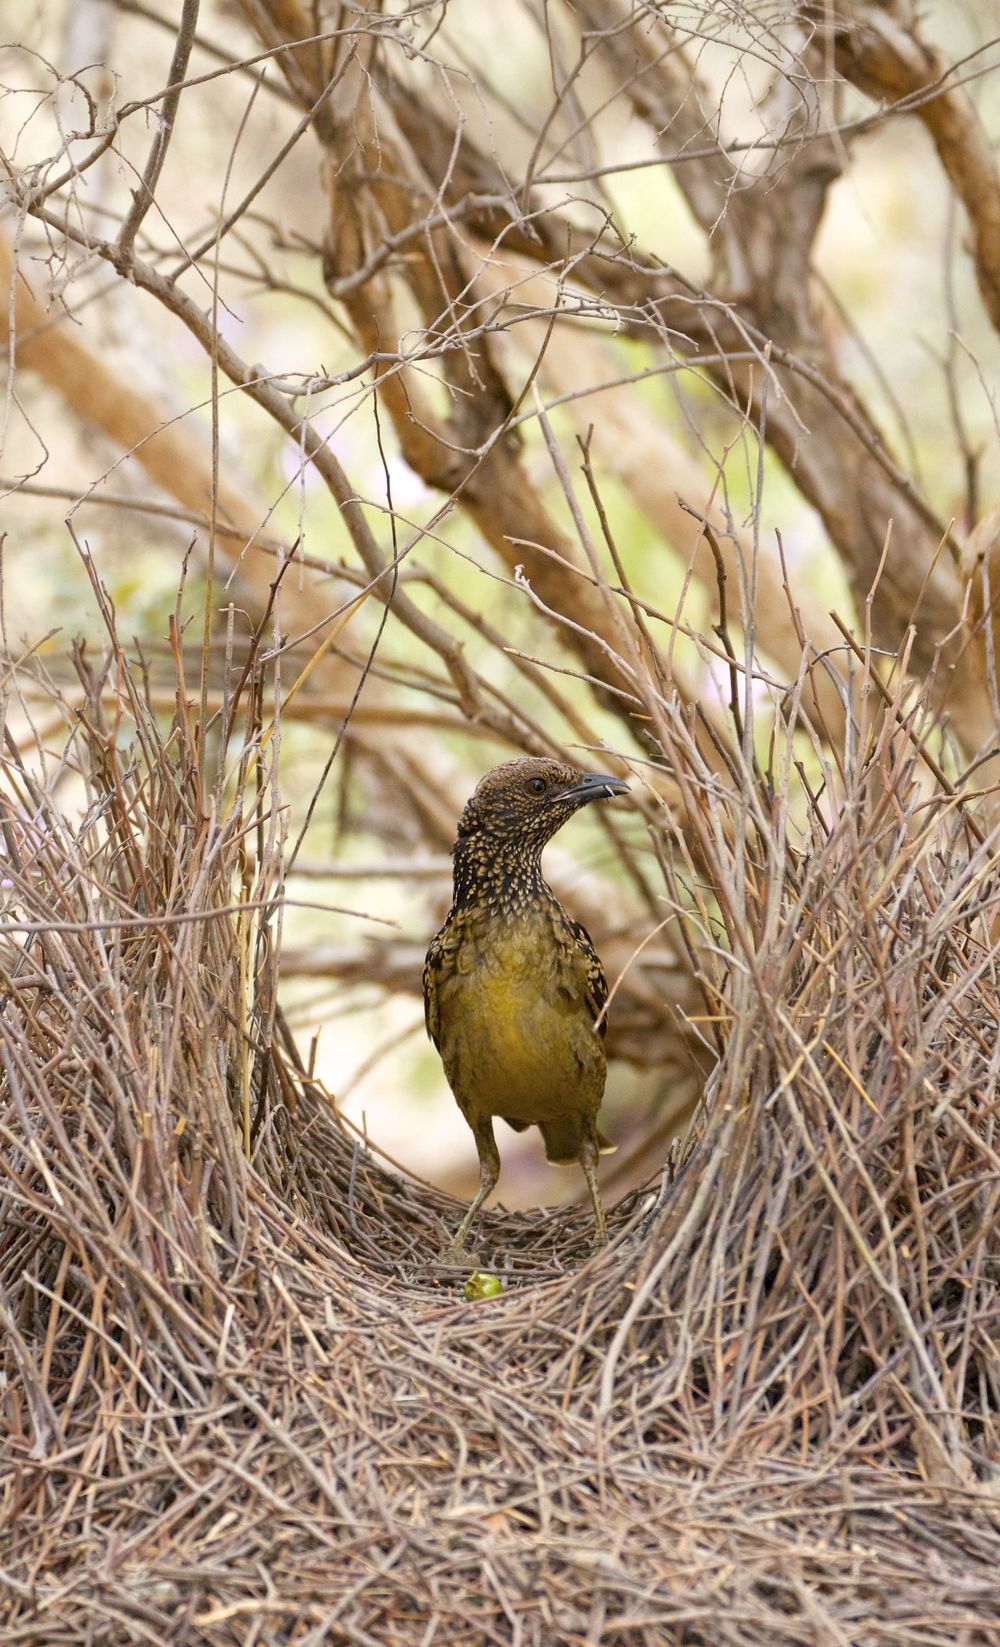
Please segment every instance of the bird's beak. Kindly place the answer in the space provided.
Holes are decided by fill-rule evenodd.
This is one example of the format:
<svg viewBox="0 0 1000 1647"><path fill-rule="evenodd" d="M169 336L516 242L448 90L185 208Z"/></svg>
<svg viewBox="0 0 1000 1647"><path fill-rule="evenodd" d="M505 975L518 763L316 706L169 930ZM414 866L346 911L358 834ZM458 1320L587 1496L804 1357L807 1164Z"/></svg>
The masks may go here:
<svg viewBox="0 0 1000 1647"><path fill-rule="evenodd" d="M610 775L601 773L585 773L580 775L579 779L565 791L566 795L575 799L581 805L596 799L609 799L617 795L628 792L628 784Z"/></svg>

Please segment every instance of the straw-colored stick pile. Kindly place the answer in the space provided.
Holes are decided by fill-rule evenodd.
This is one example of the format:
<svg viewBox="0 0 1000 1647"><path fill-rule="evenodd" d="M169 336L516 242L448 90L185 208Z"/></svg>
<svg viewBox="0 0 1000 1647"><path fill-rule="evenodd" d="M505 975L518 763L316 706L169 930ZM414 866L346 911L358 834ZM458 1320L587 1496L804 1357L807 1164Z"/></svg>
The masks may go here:
<svg viewBox="0 0 1000 1647"><path fill-rule="evenodd" d="M171 730L158 729L118 649L93 687L61 760L27 761L8 732L4 752L5 905L0 930L0 1303L4 1333L0 1638L5 1643L356 1643L376 1647L818 1643L832 1647L996 1642L1000 1563L998 1430L996 841L926 772L915 711L868 705L842 767L796 779L801 743L770 774L733 754L729 778L704 771L680 722L658 722L673 771L690 799L684 876L659 838L671 898L698 959L717 1064L691 1137L674 1166L614 1214L612 1247L588 1261L586 1211L484 1216L481 1258L507 1280L503 1298L473 1305L437 1259L457 1208L378 1166L304 1076L274 1003L272 795L248 752L227 803L184 697ZM253 830L258 879L248 881L242 844ZM109 679L123 708L119 725L106 718Z"/></svg>

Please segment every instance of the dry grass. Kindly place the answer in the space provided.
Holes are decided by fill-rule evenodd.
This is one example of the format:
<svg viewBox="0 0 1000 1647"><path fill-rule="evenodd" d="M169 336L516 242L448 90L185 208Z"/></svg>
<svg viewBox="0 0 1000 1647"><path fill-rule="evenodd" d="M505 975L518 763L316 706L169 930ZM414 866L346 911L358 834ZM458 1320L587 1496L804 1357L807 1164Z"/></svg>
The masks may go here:
<svg viewBox="0 0 1000 1647"><path fill-rule="evenodd" d="M639 643L621 659L688 808L683 836L675 836L652 787L644 798L667 894L701 982L716 1067L690 1136L646 1194L616 1208L610 1249L588 1260L585 1209L483 1218L483 1260L507 1277L505 1297L472 1305L437 1259L456 1206L374 1161L303 1072L275 1001L283 852L263 684L250 670L239 723L259 736L224 780L213 735L199 734L196 692L181 692L172 727L157 724L113 634L101 667L78 660L88 702L55 759L6 733L2 807L8 883L0 935L0 1206L3 1642L446 1644L820 1644L832 1647L996 1642L1000 1375L997 1282L997 842L921 755L920 701L858 691L848 754L836 760L803 722L799 685L780 701L770 771L758 769L734 689L743 736L710 768L655 667L638 676Z"/></svg>

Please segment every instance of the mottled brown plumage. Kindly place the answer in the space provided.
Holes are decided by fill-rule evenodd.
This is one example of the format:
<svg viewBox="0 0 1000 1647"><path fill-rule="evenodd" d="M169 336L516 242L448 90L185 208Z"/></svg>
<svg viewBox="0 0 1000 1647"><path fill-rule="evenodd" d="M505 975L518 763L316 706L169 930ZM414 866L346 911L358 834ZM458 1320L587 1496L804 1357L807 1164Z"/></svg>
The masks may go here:
<svg viewBox="0 0 1000 1647"><path fill-rule="evenodd" d="M555 760L523 759L502 764L484 776L461 815L454 850L454 904L428 952L423 977L427 1030L442 1056L449 1084L475 1138L480 1164L480 1185L447 1255L460 1261L468 1228L497 1180L500 1166L492 1119L498 1115L518 1130L538 1124L550 1160L581 1163L593 1200L597 1242L607 1237L596 1172L599 1151L610 1148L595 1125L607 1075L604 1050L606 982L601 963L583 926L569 917L542 877L540 859L545 843L583 804L625 791L627 785L605 774L583 773Z"/></svg>

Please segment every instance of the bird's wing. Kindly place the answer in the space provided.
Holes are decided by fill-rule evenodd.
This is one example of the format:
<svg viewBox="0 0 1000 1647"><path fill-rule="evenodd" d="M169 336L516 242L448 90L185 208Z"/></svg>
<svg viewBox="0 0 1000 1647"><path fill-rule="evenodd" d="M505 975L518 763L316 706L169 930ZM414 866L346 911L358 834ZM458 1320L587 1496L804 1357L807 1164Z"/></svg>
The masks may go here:
<svg viewBox="0 0 1000 1647"><path fill-rule="evenodd" d="M425 1012L425 1021L428 1035L440 1052L439 1034L440 1030L440 1020L437 987L443 956L443 947L439 933L431 943L426 956L422 977L422 982Z"/></svg>
<svg viewBox="0 0 1000 1647"><path fill-rule="evenodd" d="M579 921L568 921L573 937L573 962L591 1017L595 1021L599 1019L598 1031L602 1038L606 1035L607 1019L601 1015L608 998L608 987L602 964L585 927Z"/></svg>

